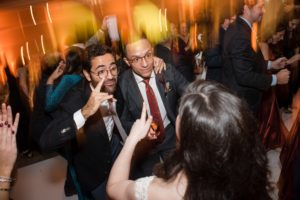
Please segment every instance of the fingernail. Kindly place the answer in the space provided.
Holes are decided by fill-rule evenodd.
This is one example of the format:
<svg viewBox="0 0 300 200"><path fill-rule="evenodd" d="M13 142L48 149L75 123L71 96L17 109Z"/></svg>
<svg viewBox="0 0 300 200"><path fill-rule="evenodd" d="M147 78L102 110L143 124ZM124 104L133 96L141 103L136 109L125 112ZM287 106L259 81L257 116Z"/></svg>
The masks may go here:
<svg viewBox="0 0 300 200"><path fill-rule="evenodd" d="M11 126L9 123L8 125L7 125L9 129Z"/></svg>
<svg viewBox="0 0 300 200"><path fill-rule="evenodd" d="M0 123L0 127L3 127L3 123Z"/></svg>
<svg viewBox="0 0 300 200"><path fill-rule="evenodd" d="M15 134L14 130L13 132L12 130L12 134Z"/></svg>
<svg viewBox="0 0 300 200"><path fill-rule="evenodd" d="M8 125L8 121L4 121L6 122L3 124Z"/></svg>

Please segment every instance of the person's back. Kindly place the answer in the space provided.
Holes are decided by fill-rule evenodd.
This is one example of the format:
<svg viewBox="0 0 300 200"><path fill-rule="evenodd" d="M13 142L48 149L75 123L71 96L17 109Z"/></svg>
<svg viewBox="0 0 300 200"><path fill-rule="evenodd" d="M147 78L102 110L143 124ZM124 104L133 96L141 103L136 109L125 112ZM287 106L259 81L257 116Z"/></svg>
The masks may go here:
<svg viewBox="0 0 300 200"><path fill-rule="evenodd" d="M258 136L256 122L253 115L246 104L236 96L232 94L223 86L215 82L203 81L198 80L189 85L181 99L178 115L176 121L176 148L164 161L155 167L153 180L148 177L134 181L128 180L131 160L137 144L145 137L154 139L156 138L148 134L152 120L151 116L146 118L146 107L144 103L140 120L136 120L125 143L123 148L111 171L107 189L110 198L123 200L130 199L140 200L165 199L179 199L192 200L205 199L222 200L226 199L235 200L245 199L270 200L267 164L266 153Z"/></svg>

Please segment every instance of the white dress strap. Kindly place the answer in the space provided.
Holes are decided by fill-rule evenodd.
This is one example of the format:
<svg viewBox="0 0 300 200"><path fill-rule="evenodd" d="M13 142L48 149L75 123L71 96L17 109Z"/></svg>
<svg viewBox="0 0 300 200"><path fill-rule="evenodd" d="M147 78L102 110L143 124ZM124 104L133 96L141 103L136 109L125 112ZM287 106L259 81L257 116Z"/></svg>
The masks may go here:
<svg viewBox="0 0 300 200"><path fill-rule="evenodd" d="M150 176L148 177L144 177L136 180L135 183L135 196L136 200L147 200L148 198L148 188L151 182L154 178L154 176Z"/></svg>

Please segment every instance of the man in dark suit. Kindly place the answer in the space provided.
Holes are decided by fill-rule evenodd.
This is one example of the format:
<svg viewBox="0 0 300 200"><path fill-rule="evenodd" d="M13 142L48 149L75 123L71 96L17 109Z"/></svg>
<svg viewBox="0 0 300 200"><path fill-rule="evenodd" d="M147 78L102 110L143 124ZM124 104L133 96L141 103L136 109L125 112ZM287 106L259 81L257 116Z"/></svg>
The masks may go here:
<svg viewBox="0 0 300 200"><path fill-rule="evenodd" d="M87 49L87 58L88 62L83 71L85 78L72 88L65 96L58 110L52 114L53 119L46 129L40 136L39 144L43 150L56 150L63 147L63 155L68 161L71 176L79 196L83 195L92 199L105 199L105 187L107 178L114 160L121 148L120 142L114 122L113 117L114 114L111 107L115 107L112 94L115 92L117 80L118 72L114 57L110 49L103 45L93 45Z"/></svg>
<svg viewBox="0 0 300 200"><path fill-rule="evenodd" d="M206 80L213 80L219 82L221 82L222 78L222 69L223 63L222 56L223 46L224 36L226 31L231 23L235 20L235 16L231 16L228 14L224 14L221 18L222 23L219 29L218 39L218 43L213 46L211 47L213 48L209 48L204 52L205 64L207 68Z"/></svg>
<svg viewBox="0 0 300 200"><path fill-rule="evenodd" d="M223 52L223 60L224 64L222 76L222 82L240 97L246 100L253 112L256 112L261 100L262 92L272 86L279 84L286 84L289 79L289 71L285 69L280 71L275 75L269 75L265 73L269 69L281 69L285 66L286 58L280 58L272 62L263 60L262 56L259 56L254 50L251 45L251 40L252 24L259 21L262 18L264 10L264 0L238 0L236 3L238 12L236 21L232 24L229 27L225 34Z"/></svg>
<svg viewBox="0 0 300 200"><path fill-rule="evenodd" d="M119 80L117 96L117 106L119 115L123 126L128 133L134 121L140 118L140 114L143 106L143 101L146 104L148 116L152 116L159 128L159 133L156 140L152 141L147 140L144 144L149 147L145 152L146 147L141 144L143 146L135 150L137 154L141 153L142 157L135 165L132 177L135 178L152 174L152 170L154 165L164 159L167 153L174 149L175 145L175 133L174 126L177 113L177 102L188 83L182 75L170 65L167 64L166 69L162 74L155 74L153 68L153 49L150 43L147 39L140 39L126 45L126 55L125 62L132 68L123 73ZM152 129L149 134L158 134L158 132ZM144 150L144 154L140 152L140 150Z"/></svg>

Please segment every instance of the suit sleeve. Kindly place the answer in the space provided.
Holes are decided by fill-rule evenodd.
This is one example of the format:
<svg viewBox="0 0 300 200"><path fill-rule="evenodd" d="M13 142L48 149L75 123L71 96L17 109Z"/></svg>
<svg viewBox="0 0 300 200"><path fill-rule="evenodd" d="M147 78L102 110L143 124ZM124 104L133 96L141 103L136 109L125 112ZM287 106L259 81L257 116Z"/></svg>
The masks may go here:
<svg viewBox="0 0 300 200"><path fill-rule="evenodd" d="M174 80L176 90L177 94L179 97L182 96L186 88L189 83L181 73L177 71L174 67L170 66L169 68L171 72L172 76Z"/></svg>
<svg viewBox="0 0 300 200"><path fill-rule="evenodd" d="M134 119L132 116L131 112L129 110L129 103L126 103L126 101L123 95L126 94L127 94L127 89L125 86L128 84L124 85L122 82L122 80L121 80L118 85L116 94L117 102L117 112L123 127L128 135L135 120Z"/></svg>
<svg viewBox="0 0 300 200"><path fill-rule="evenodd" d="M83 102L79 93L80 92L76 92L76 89L71 89L65 96L65 97L62 101L57 110L51 113L52 121L48 124L46 128L41 134L38 142L40 147L44 151L52 151L64 146L64 144L75 138L77 133L77 127L73 118L73 114L83 106Z"/></svg>
<svg viewBox="0 0 300 200"><path fill-rule="evenodd" d="M262 68L266 66L255 66L260 64L257 60L255 54L252 49L250 42L247 38L239 37L233 42L232 41L231 54L231 58L233 66L233 72L238 84L248 87L252 87L258 89L264 90L268 89L271 85L272 80L272 76L264 73L261 73L257 72L255 68Z"/></svg>
<svg viewBox="0 0 300 200"><path fill-rule="evenodd" d="M55 119L50 122L46 128L42 133L39 139L39 145L42 151L51 151L59 149L59 148L64 146L65 143L76 137L76 134L77 130L76 125L73 119L73 115L68 113L64 111L57 111L55 115L56 115Z"/></svg>

